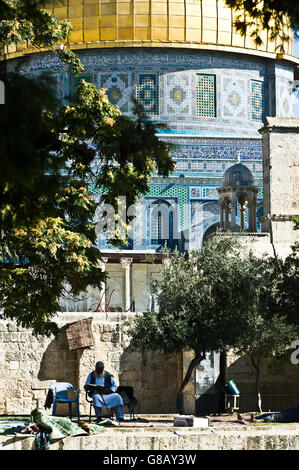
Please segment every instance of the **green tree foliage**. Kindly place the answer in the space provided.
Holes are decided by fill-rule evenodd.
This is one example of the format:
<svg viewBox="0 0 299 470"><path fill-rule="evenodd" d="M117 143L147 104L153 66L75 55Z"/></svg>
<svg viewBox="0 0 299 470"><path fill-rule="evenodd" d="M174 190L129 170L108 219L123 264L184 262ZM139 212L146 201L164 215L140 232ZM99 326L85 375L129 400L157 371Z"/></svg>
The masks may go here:
<svg viewBox="0 0 299 470"><path fill-rule="evenodd" d="M189 351L193 352L193 358L178 392L177 405L179 411L183 412L182 395L185 387L189 381L195 366L205 359L207 351L224 350L228 347L233 347L245 327L242 323L244 306L248 309L255 308L256 299L255 286L253 285L250 264L245 260L241 263L237 249L230 238L224 237L217 243L207 243L201 251L195 251L186 256L178 253L166 255L165 267L162 271L160 280L153 284L153 290L159 305L159 313L151 313L136 319L136 324L132 332L132 344L144 350L150 349L162 351L166 353Z"/></svg>
<svg viewBox="0 0 299 470"><path fill-rule="evenodd" d="M0 143L0 275L0 301L5 317L13 318L25 327L33 327L37 333L48 333L58 331L50 319L59 309L58 300L63 293L65 284L70 285L72 294L76 295L90 285L97 286L105 278L97 266L101 255L96 248L96 225L94 221L97 205L87 190L87 184L92 183L102 191L103 197L117 208L118 195L126 196L129 202L136 201L139 193L147 191L150 173L155 170L164 175L174 167L166 145L157 140L154 128L143 122L140 115L135 122L122 115L117 107L110 104L104 91L82 81L73 104L60 107L53 100L48 78L28 79L15 75L6 82L6 105L0 109L1 138ZM125 241L119 238L116 243Z"/></svg>
<svg viewBox="0 0 299 470"><path fill-rule="evenodd" d="M38 49L44 48L48 48L59 56L61 60L68 64L76 71L81 71L83 67L77 55L72 52L68 47L68 42L70 34L73 28L71 24L65 20L59 20L54 14L49 11L49 2L46 0L0 0L0 57L5 55L7 46L11 44L20 45L24 45L28 44ZM53 4L64 4L63 0L54 0Z"/></svg>
<svg viewBox="0 0 299 470"><path fill-rule="evenodd" d="M284 259L276 258L273 267L273 272L272 276L277 285L275 292L272 298L272 309L274 309L282 315L287 315L291 323L299 325L299 314L298 312L299 298L299 244L297 241L291 248L290 254ZM294 230L299 230L299 218L294 217Z"/></svg>
<svg viewBox="0 0 299 470"><path fill-rule="evenodd" d="M122 115L117 107L110 104L103 90L97 90L94 85L82 81L72 104L61 106L53 99L50 79L42 76L37 80L9 74L6 83L6 103L0 110L0 290L0 304L3 309L2 317L15 319L18 323L26 327L32 327L35 333L44 334L57 333L57 326L51 319L59 309L59 299L64 293L65 286L69 285L71 294L76 295L85 290L88 285L99 286L105 276L98 267L100 253L96 246L96 225L94 221L98 205L88 192L88 184L94 184L102 193L102 200L108 202L117 209L119 195L126 197L129 204L136 201L140 193L147 192L151 172L156 171L162 175L167 175L174 165L166 145L157 139L153 125L143 120L144 116L140 113L134 121ZM126 240L119 236L114 242L118 244ZM120 231L117 225L114 235L118 236Z"/></svg>
<svg viewBox="0 0 299 470"><path fill-rule="evenodd" d="M263 45L262 32L268 31L268 39L272 41L277 41L279 51L284 52L284 42L290 40L290 33L286 28L293 28L296 36L298 37L299 23L299 9L298 2L291 0L225 0L226 5L233 8L237 13L234 25L237 31L244 35L250 28L250 35L257 46Z"/></svg>
<svg viewBox="0 0 299 470"><path fill-rule="evenodd" d="M299 296L299 279L298 274L299 272L298 243L292 249L289 255L284 259L277 257L267 257L263 259L251 258L256 271L263 274L261 275L259 308L248 317L246 330L246 334L240 338L239 348L239 352L249 354L256 374L256 405L258 410L262 412L262 401L260 381L262 365L265 359L277 361L290 357L291 351L290 347L293 340L299 338L299 318L298 314ZM298 230L298 219L294 218L294 228Z"/></svg>
<svg viewBox="0 0 299 470"><path fill-rule="evenodd" d="M201 251L191 252L189 256L179 254L167 255L160 279L153 284L153 291L157 298L159 309L158 313L153 312L137 318L131 334L133 346L146 350L158 350L168 353L190 351L194 354L178 392L177 403L179 411L183 413L182 397L183 391L190 379L193 370L205 357L207 351L224 351L230 349L249 354L254 359L263 355L267 357L284 353L290 345L295 333L293 326L289 325L286 318L279 311L271 310L273 306L272 297L277 285L273 280L274 260L258 259L251 255L247 257L241 256L236 237L222 236L206 244Z"/></svg>
<svg viewBox="0 0 299 470"><path fill-rule="evenodd" d="M287 357L290 358L291 352L291 342L298 337L298 333L293 325L289 324L286 317L282 317L276 314L269 318L265 318L259 314L250 316L247 326L246 335L240 338L240 347L237 349L239 353L249 354L255 373L256 409L262 413L262 404L261 381L262 367L264 360L273 360L274 362Z"/></svg>
<svg viewBox="0 0 299 470"><path fill-rule="evenodd" d="M150 174L153 170L164 176L175 167L166 145L157 139L155 127L147 121L137 104L135 121L121 115L117 107L111 105L105 93L84 82L80 84L73 102L66 106L61 106L54 98L54 85L49 77L43 76L36 80L7 72L7 61L1 60L1 78L5 83L5 105L0 108L0 305L3 310L2 317L15 319L21 325L32 328L35 334L57 334L57 325L51 320L59 308L59 300L68 286L71 294L76 295L85 290L88 285L98 286L105 276L98 267L100 252L96 248L96 226L94 222L98 205L88 192L88 183L98 187L102 195L102 200L118 209L119 196L126 196L128 206L137 199L139 194L147 192ZM45 7L50 5L44 0L0 0L0 55L4 56L7 46L11 44L29 44L37 48L46 48L55 53L75 71L83 69L80 59L68 49L68 41L72 26L66 21L60 21ZM119 244L125 240L128 218L118 224L111 236L116 237L112 242Z"/></svg>

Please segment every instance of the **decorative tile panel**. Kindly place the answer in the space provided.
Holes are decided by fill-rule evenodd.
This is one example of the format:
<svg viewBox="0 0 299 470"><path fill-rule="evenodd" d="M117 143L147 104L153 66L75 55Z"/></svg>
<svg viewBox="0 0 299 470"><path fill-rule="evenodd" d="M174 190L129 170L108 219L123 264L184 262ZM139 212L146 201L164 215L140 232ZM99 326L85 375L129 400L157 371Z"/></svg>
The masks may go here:
<svg viewBox="0 0 299 470"><path fill-rule="evenodd" d="M177 224L178 217L177 216L178 209L177 202L177 198L161 197L153 198L145 197L146 211L146 220L144 224L146 227L146 244L147 248L154 248L166 244L170 247L173 243L174 232L176 234L178 229Z"/></svg>
<svg viewBox="0 0 299 470"><path fill-rule="evenodd" d="M143 106L146 113L150 115L157 115L159 112L159 90L158 83L157 74L152 74L140 73L138 76L138 83L136 89L136 97Z"/></svg>
<svg viewBox="0 0 299 470"><path fill-rule="evenodd" d="M153 175L149 191L143 200L172 199L177 202L179 230L188 230L194 217L199 217L201 236L208 227L220 219L216 210L217 196L216 187L220 187L223 174L228 167L235 163L240 152L242 162L250 168L259 187L258 198L262 200L262 140L258 132L264 114L270 110L273 115L288 115L292 106L288 85L294 72L290 66L278 66L276 61L227 53L223 54L217 52L184 50L121 50L116 48L112 50L85 51L79 55L85 68L84 73L73 76L68 67L52 54L38 54L21 60L21 72L35 76L47 70L57 76L57 94L60 101L67 98L84 77L86 81L96 83L99 88L106 88L110 101L119 107L124 114L132 115L131 96L134 91L149 117L155 121L164 123L169 127L159 138L174 145L170 151L177 164L176 170L167 178ZM142 205L140 205L134 224L134 249L146 249L147 227L142 221ZM101 249L114 248L103 239L98 241ZM99 197L99 190L89 187L92 194ZM16 61L8 66L15 67Z"/></svg>
<svg viewBox="0 0 299 470"><path fill-rule="evenodd" d="M230 118L232 117L236 118L245 117L247 113L247 80L240 78L236 78L235 73L230 76L225 76L222 78L221 101L220 105L222 112L222 116Z"/></svg>
<svg viewBox="0 0 299 470"><path fill-rule="evenodd" d="M250 97L251 101L251 119L255 121L262 121L263 119L263 82L259 81L251 80L251 87L250 89L251 93Z"/></svg>
<svg viewBox="0 0 299 470"><path fill-rule="evenodd" d="M72 91L74 95L81 81L84 80L89 83L93 83L94 81L94 79L93 74L78 74L73 76L73 82Z"/></svg>
<svg viewBox="0 0 299 470"><path fill-rule="evenodd" d="M276 84L276 114L281 117L292 117L294 113L293 114L293 109L294 103L293 104L294 91L293 93L294 85L293 80L288 79L284 77L277 77Z"/></svg>
<svg viewBox="0 0 299 470"><path fill-rule="evenodd" d="M215 75L204 75L198 74L197 95L197 116L210 117L215 117L216 113L215 85Z"/></svg>
<svg viewBox="0 0 299 470"><path fill-rule="evenodd" d="M173 196L177 198L177 204L179 205L180 209L178 216L179 224L178 229L183 230L187 228L189 224L189 220L188 207L189 201L188 186L184 185L162 184L164 185L151 184L148 196L154 196L157 198L168 198Z"/></svg>
<svg viewBox="0 0 299 470"><path fill-rule="evenodd" d="M195 225L202 230L206 230L208 223L208 219L214 218L214 216L219 216L219 209L218 202L207 202L203 200L198 200L196 201L191 201L191 226ZM205 221L205 228L203 225Z"/></svg>
<svg viewBox="0 0 299 470"><path fill-rule="evenodd" d="M190 199L201 199L206 200L210 199L214 200L218 200L218 193L215 187L206 187L200 186L192 187L193 186L189 187L190 195Z"/></svg>
<svg viewBox="0 0 299 470"><path fill-rule="evenodd" d="M99 83L100 81L100 88L106 88L106 93L111 103L118 106L123 113L127 113L131 112L131 96L132 92L131 87L131 74L114 72L115 73L110 73L100 74Z"/></svg>
<svg viewBox="0 0 299 470"><path fill-rule="evenodd" d="M163 87L164 91L163 102L163 111L164 115L179 117L187 117L191 115L192 111L192 82L191 78L189 74L184 72L171 72L173 73L168 73L163 76Z"/></svg>
<svg viewBox="0 0 299 470"><path fill-rule="evenodd" d="M136 205L135 217L132 223L132 236L134 249L140 249L145 246L146 234L146 225L145 221L146 215L146 208L144 202L144 197L141 197L139 201Z"/></svg>

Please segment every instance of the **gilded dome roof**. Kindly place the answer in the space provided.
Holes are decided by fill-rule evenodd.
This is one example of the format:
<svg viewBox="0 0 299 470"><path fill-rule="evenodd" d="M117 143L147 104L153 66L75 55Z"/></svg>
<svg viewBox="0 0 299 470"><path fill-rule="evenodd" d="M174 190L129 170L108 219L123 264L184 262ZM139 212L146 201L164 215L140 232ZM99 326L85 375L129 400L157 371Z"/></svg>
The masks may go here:
<svg viewBox="0 0 299 470"><path fill-rule="evenodd" d="M238 163L228 168L224 174L222 181L222 187L243 186L254 186L254 178L251 172L248 167L247 167L241 163Z"/></svg>
<svg viewBox="0 0 299 470"><path fill-rule="evenodd" d="M64 0L64 4L57 2L53 8L53 2L49 1L49 9L60 19L68 19L73 26L74 30L71 35L70 42L72 50L78 49L116 47L179 47L193 49L232 51L272 57L276 57L275 42L268 41L266 31L263 38L263 45L257 48L250 37L250 30L245 38L240 36L232 27L236 16L229 7L225 6L224 0L77 0ZM26 49L9 47L8 58L38 51L30 47ZM291 59L294 54L294 42L292 38L285 46L285 58ZM292 31L290 37L293 37Z"/></svg>

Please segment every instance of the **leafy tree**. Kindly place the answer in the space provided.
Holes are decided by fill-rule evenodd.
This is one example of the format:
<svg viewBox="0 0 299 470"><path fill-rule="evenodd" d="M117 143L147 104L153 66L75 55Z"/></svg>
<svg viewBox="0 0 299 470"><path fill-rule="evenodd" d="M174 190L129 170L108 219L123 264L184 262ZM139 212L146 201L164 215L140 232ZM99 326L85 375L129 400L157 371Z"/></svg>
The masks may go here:
<svg viewBox="0 0 299 470"><path fill-rule="evenodd" d="M49 320L59 308L58 301L66 284L71 285L71 291L75 296L89 285L97 286L104 278L98 266L100 253L96 248L96 225L94 221L97 205L87 190L87 184L92 183L102 191L102 199L117 208L118 195L126 196L129 202L135 202L140 192L147 192L151 172L155 169L164 176L174 167L167 146L157 139L154 127L143 121L140 115L135 122L122 115L116 107L110 104L104 92L87 83L80 83L77 96L73 104L56 109L54 105L50 106L52 98L47 79L35 81L16 76L7 82L6 92L7 100L0 113L0 126L2 134L0 146L0 264L1 270L0 301L5 317L14 318L22 325L33 327L37 333L48 333L57 331L56 326ZM119 237L115 243L125 241ZM20 85L23 91L19 95Z"/></svg>
<svg viewBox="0 0 299 470"><path fill-rule="evenodd" d="M238 346L236 349L238 353L249 354L252 365L255 371L256 409L260 412L262 411L261 375L263 361L271 359L275 361L285 357L289 353L292 340L297 338L298 332L294 326L288 322L288 318L275 313L269 316L263 315L259 308L249 316L246 325L245 334L240 337Z"/></svg>
<svg viewBox="0 0 299 470"><path fill-rule="evenodd" d="M118 209L119 196L126 196L128 205L136 201L139 194L147 192L151 172L155 171L164 176L175 167L167 146L156 137L155 127L144 119L144 115L136 109L137 115L134 121L122 115L117 107L110 104L103 90L97 90L94 85L82 82L72 103L61 107L53 97L50 77L41 77L36 80L8 73L6 83L6 103L0 110L0 279L0 305L3 310L2 317L16 320L18 324L32 328L36 334L55 334L59 331L52 318L59 309L59 300L68 284L71 294L76 295L85 290L88 285L97 286L105 279L98 265L101 255L96 246L96 225L95 220L98 204L88 191L88 185L93 184L101 193L101 199ZM119 220L116 228L114 244L124 242L126 235ZM122 221L126 227L129 222L129 218Z"/></svg>
<svg viewBox="0 0 299 470"><path fill-rule="evenodd" d="M136 104L136 120L122 116L118 108L110 104L104 92L98 90L92 85L82 82L72 103L63 107L54 99L54 84L48 76L42 76L37 80L7 72L7 61L3 59L0 63L1 79L5 80L6 104L0 108L0 281L0 302L3 317L15 319L21 325L32 328L35 334L57 334L57 326L51 319L59 308L59 298L63 295L66 285L70 286L70 294L76 295L89 285L96 286L105 278L99 267L100 253L96 246L96 226L95 221L98 205L88 192L88 185L92 184L101 191L102 200L118 208L119 196L126 196L128 206L137 199L139 194L147 191L150 173L154 171L166 176L174 166L166 145L157 139L154 126L145 120L145 116ZM80 59L68 49L68 41L72 26L66 21L60 21L45 8L49 3L44 0L0 0L0 56L4 59L7 45L28 43L37 48L48 48L76 71L83 69ZM112 236L116 236L115 244L125 242L128 219L119 222Z"/></svg>
<svg viewBox="0 0 299 470"><path fill-rule="evenodd" d="M299 325L298 304L299 306L299 244L297 241L291 248L291 252L285 259L277 258L273 264L272 278L273 282L276 282L276 288L271 300L272 300L272 304L271 309L275 311L280 315L286 315L292 324ZM299 218L294 217L294 230L299 230Z"/></svg>
<svg viewBox="0 0 299 470"><path fill-rule="evenodd" d="M262 402L260 382L261 370L263 360L278 360L287 356L290 352L292 340L297 339L299 334L298 307L299 302L298 253L298 244L292 247L292 252L284 259L279 258L278 256L259 259L252 257L252 263L256 265L258 272L263 274L260 283L259 308L250 315L247 322L246 333L240 340L240 347L239 352L249 354L256 373L256 405L258 410L262 412ZM294 218L295 230L298 226L298 219Z"/></svg>
<svg viewBox="0 0 299 470"><path fill-rule="evenodd" d="M47 48L58 55L60 59L70 65L74 70L79 71L84 69L78 56L69 49L68 42L70 34L73 29L71 24L65 20L60 20L45 7L49 7L49 2L46 0L0 0L0 59L2 55L2 71L7 62L3 61L7 48L10 44L21 45L25 47L27 43L38 49ZM64 0L53 0L57 4L63 4Z"/></svg>
<svg viewBox="0 0 299 470"><path fill-rule="evenodd" d="M290 40L290 32L287 28L293 28L296 36L298 37L299 21L299 11L298 4L292 0L225 0L226 5L233 8L237 13L236 20L234 24L235 28L244 36L249 28L250 34L257 46L263 45L262 34L263 31L267 31L269 40L274 41L278 39L278 44L279 50L283 52L284 48L284 42Z"/></svg>
<svg viewBox="0 0 299 470"><path fill-rule="evenodd" d="M286 352L297 332L284 315L273 308L272 298L278 285L273 278L275 259L258 259L251 255L246 257L240 255L240 248L235 237L225 235L209 242L199 251L191 252L189 256L178 254L166 255L165 268L161 273L160 280L153 283L153 291L157 298L159 306L159 313L153 312L137 318L131 334L133 346L146 350L159 350L167 353L191 351L193 356L188 369L178 391L177 404L180 413L184 413L182 394L192 375L193 370L205 357L207 351L223 351L231 349L240 353L249 354L256 372L257 394L257 402L260 403L260 373L261 357L279 357Z"/></svg>
<svg viewBox="0 0 299 470"><path fill-rule="evenodd" d="M246 316L256 308L258 283L252 273L250 260L240 258L238 248L231 237L220 237L219 243L209 242L199 251L193 251L188 256L178 253L166 255L165 268L161 273L160 280L153 284L153 291L157 298L159 309L158 313L153 312L137 318L131 333L133 346L146 350L158 350L168 353L188 351L192 352L193 356L185 376L180 386L177 397L177 406L180 413L184 413L183 402L183 392L191 377L193 370L206 356L206 352L222 350L236 346L246 324Z"/></svg>

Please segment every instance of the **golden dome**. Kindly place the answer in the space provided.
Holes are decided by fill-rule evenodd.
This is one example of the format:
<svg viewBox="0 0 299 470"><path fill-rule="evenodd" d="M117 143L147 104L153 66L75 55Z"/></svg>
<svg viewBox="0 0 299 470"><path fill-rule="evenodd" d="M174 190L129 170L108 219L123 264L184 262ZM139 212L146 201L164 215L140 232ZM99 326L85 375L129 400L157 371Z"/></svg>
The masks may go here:
<svg viewBox="0 0 299 470"><path fill-rule="evenodd" d="M233 28L233 22L236 16L229 7L225 6L224 0L79 0L64 0L64 4L49 2L49 9L60 19L68 19L74 28L70 40L70 47L74 50L90 48L133 47L180 47L192 49L200 49L221 50L269 56L276 56L276 44L267 40L267 31L263 36L263 46L256 47L248 32L245 38L240 36ZM285 46L284 57L291 59L294 54L294 46L293 35L291 31L291 39ZM13 51L10 47L8 57L13 57L37 51L31 48L23 49L19 47Z"/></svg>

